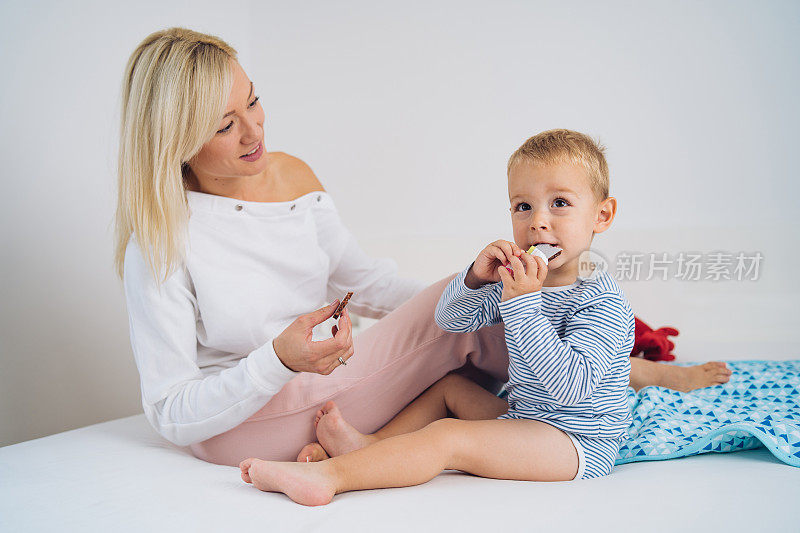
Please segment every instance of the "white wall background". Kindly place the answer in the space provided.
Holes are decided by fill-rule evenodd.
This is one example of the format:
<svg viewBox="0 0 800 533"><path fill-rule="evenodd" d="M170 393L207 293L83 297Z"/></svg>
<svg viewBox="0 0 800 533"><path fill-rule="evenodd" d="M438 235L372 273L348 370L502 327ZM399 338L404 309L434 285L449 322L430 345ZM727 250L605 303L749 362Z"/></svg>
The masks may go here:
<svg viewBox="0 0 800 533"><path fill-rule="evenodd" d="M676 351L679 361L800 357L798 297L798 147L800 116L800 5L796 2L424 2L272 3L241 0L234 2L26 2L6 0L0 7L0 129L2 256L0 290L0 446L140 412L138 377L130 348L124 298L111 264L119 94L123 69L130 52L150 32L177 24L218 35L236 47L267 112L267 147L295 154L309 163L336 200L346 222L369 252L394 256L405 274L432 281L464 267L487 241L510 236L504 169L508 155L529 136L550 127L569 127L600 137L608 148L612 187L621 207L612 230L595 238L595 247L613 262L618 252L762 252L764 259L758 281L622 281L636 314L654 326L671 325L680 329Z"/></svg>

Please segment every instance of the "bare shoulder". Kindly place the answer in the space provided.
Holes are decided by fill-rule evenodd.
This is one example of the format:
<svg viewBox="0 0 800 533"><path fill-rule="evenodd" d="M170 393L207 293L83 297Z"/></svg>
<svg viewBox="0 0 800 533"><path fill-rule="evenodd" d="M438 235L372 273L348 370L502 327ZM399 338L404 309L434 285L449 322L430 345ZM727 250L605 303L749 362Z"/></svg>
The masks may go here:
<svg viewBox="0 0 800 533"><path fill-rule="evenodd" d="M276 173L280 176L282 181L294 191L297 196L301 196L308 193L316 191L324 191L324 188L312 170L303 160L283 152L272 152L271 155Z"/></svg>

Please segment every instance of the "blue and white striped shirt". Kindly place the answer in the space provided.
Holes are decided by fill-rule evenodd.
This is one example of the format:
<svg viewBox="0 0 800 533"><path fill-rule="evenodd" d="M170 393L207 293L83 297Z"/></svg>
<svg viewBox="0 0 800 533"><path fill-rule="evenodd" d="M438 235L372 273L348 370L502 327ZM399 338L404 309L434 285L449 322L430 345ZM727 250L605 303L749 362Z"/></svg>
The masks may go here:
<svg viewBox="0 0 800 533"><path fill-rule="evenodd" d="M473 291L464 282L469 267L451 281L438 302L435 317L438 326L449 332L468 332L503 321L509 354L508 403L511 416L545 421L567 432L595 438L618 438L623 436L632 419L626 395L631 367L629 357L634 341L634 316L629 303L614 279L605 272L596 272L587 278L579 277L571 286L549 287L501 302L502 283L487 284Z"/></svg>

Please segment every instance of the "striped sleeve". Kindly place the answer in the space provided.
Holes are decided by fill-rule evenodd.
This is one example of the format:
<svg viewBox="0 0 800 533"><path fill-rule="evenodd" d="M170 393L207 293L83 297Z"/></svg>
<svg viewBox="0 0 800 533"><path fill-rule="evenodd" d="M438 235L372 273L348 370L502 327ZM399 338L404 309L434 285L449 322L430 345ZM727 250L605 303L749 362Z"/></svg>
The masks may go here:
<svg viewBox="0 0 800 533"><path fill-rule="evenodd" d="M464 281L468 272L472 265L470 265L450 282L445 289L436 307L435 316L436 323L441 329L451 332L468 332L475 331L485 326L496 324L500 321L500 314L498 308L502 287L500 283L491 283L474 290L466 286Z"/></svg>
<svg viewBox="0 0 800 533"><path fill-rule="evenodd" d="M621 295L610 292L603 292L582 302L567 324L563 338L559 337L551 323L541 311L541 290L499 303L499 309L506 327L506 332L512 336L521 352L519 356L527 363L555 401L566 406L578 404L592 395L606 374L628 336L629 308Z"/></svg>

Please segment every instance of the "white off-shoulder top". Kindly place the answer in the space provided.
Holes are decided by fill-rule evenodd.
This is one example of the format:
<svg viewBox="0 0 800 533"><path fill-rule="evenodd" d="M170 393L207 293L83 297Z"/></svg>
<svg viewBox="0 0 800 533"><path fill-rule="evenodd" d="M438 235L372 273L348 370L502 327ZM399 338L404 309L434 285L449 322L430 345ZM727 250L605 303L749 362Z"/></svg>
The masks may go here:
<svg viewBox="0 0 800 533"><path fill-rule="evenodd" d="M128 309L131 343L140 376L143 409L148 420L161 435L179 446L199 442L233 428L251 416L297 374L283 365L275 353L271 341L299 316L313 311L351 291L355 291L348 308L365 317L380 318L425 287L422 282L399 277L395 261L370 258L343 224L330 195L322 191L308 193L290 202L250 202L187 190L190 213L187 254L181 266L160 287L153 279L134 236L127 247L124 265L124 286ZM313 339L330 337L329 328L316 328Z"/></svg>

